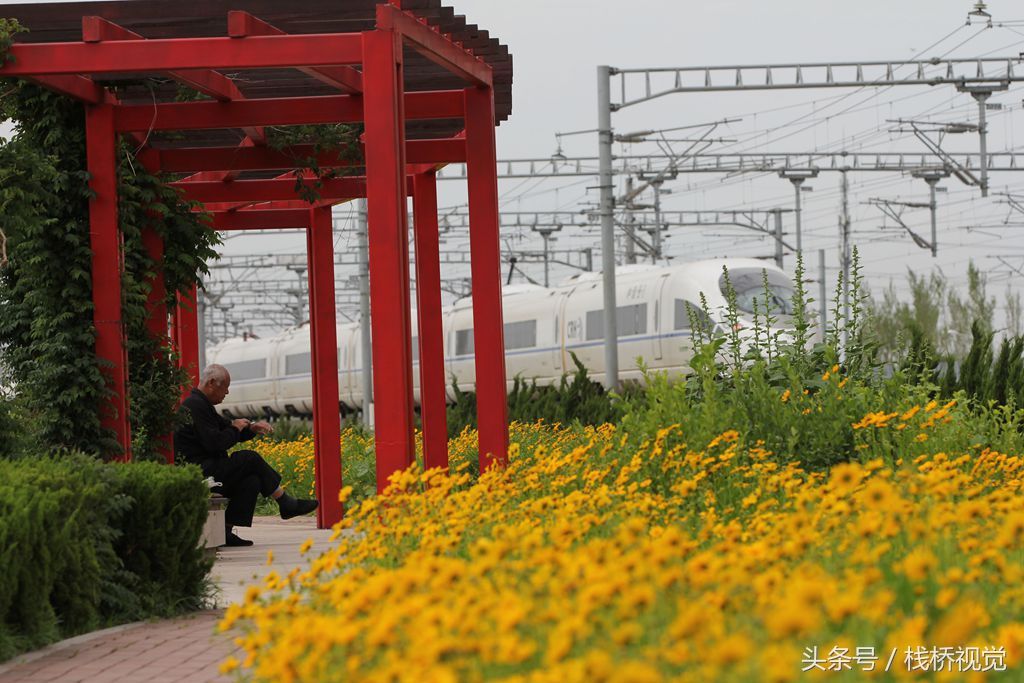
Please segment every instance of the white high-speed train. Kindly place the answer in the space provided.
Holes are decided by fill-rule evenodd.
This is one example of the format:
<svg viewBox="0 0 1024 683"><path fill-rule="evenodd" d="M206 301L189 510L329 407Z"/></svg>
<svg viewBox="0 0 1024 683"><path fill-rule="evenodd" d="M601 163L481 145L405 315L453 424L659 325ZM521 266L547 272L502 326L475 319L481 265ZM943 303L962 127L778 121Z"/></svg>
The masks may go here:
<svg viewBox="0 0 1024 683"><path fill-rule="evenodd" d="M754 259L733 258L693 262L666 267L626 266L616 270L618 348L621 381L642 380L636 361L641 356L648 368L680 375L685 372L692 355L691 321L724 329L726 302L722 267L727 265L743 327L752 328L754 299L764 300L764 278L766 274L774 312L784 324L791 312L792 282L785 272L770 263ZM504 338L509 389L517 375L540 385L559 382L563 374L576 370L569 353L573 352L588 369L589 376L598 382L604 379L603 285L601 273L584 273L573 276L555 288L516 284L503 289ZM220 409L228 416L283 415L309 415L312 410L311 362L309 328L304 325L270 338L228 340L210 349L207 361L224 365L232 376L231 390ZM444 360L449 381L449 398L453 398L451 383L454 379L462 391L475 389L472 300L467 297L456 302L444 315ZM362 405L361 374L361 337L358 322L337 325L339 369L339 408L344 412ZM417 403L419 399L418 343L413 337L414 387ZM700 293L705 295L712 320L708 322L700 304ZM412 316L414 336L417 316Z"/></svg>

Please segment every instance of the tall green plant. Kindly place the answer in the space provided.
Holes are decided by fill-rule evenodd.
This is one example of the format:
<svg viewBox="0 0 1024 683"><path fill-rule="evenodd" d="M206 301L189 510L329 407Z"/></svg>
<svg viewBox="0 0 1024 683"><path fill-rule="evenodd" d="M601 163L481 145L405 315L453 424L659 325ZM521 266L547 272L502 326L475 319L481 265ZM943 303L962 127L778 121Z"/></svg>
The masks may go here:
<svg viewBox="0 0 1024 683"><path fill-rule="evenodd" d="M117 445L101 427L97 410L108 394L102 369L95 356L88 205L91 194L86 162L84 108L80 103L25 82L4 82L6 96L0 104L0 118L15 122L14 139L0 146L0 210L4 216L7 263L0 268L0 352L11 374L39 444L97 453L115 453ZM142 247L143 230L154 230L164 241L163 269L167 283L167 305L174 305L176 293L187 291L206 270L205 261L215 257L216 234L162 178L147 171L134 156L135 148L123 143L119 146L119 225L123 240L124 274L122 280L123 323L128 340L129 394L134 447L137 457L154 457L157 437L173 425L174 407L182 380L164 340L151 338L146 329L151 281L157 266ZM9 42L18 25L0 22L0 49Z"/></svg>

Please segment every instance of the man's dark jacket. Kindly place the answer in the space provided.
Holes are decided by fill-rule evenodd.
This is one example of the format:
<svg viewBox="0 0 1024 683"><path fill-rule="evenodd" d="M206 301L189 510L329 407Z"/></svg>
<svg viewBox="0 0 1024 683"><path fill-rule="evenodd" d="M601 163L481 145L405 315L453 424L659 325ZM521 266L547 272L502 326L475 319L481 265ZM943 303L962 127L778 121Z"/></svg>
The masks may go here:
<svg viewBox="0 0 1024 683"><path fill-rule="evenodd" d="M217 414L215 408L200 390L194 388L190 395L184 399L182 407L187 410L186 423L175 432L174 444L177 455L188 462L201 464L206 460L228 457L227 451L236 444L253 438L257 435L248 427L239 431L232 426L231 421Z"/></svg>

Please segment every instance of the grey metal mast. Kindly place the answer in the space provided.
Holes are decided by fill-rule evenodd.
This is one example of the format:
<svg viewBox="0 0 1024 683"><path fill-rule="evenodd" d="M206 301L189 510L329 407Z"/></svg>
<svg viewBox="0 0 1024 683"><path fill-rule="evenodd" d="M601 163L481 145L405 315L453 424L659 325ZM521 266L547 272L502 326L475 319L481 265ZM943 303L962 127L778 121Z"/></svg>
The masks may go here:
<svg viewBox="0 0 1024 683"><path fill-rule="evenodd" d="M610 390L618 390L619 380L618 365L615 267L614 236L614 199L612 147L613 139L611 120L611 67L604 65L597 68L598 95L599 176L604 316L605 387Z"/></svg>

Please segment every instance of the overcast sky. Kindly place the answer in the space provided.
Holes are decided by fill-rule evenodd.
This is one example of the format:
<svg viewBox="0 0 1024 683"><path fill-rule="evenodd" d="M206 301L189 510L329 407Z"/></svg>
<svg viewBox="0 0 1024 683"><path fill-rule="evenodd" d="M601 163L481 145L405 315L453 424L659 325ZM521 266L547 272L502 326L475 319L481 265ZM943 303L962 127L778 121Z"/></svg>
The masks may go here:
<svg viewBox="0 0 1024 683"><path fill-rule="evenodd" d="M907 60L912 58L998 56L1016 59L1024 49L1024 6L1007 0L989 2L996 26L964 25L973 3L966 0L757 1L753 0L680 1L544 0L450 0L455 9L509 46L514 58L513 115L498 128L498 158L549 157L557 150L555 134L590 129L596 126L596 66L603 63L622 68L850 61ZM722 141L705 152L924 151L922 143L909 134L890 132L895 118L977 123L975 100L949 86L903 87L850 90L789 90L671 95L614 114L616 133L694 125L728 118L740 119L713 131ZM850 173L853 243L860 247L872 286L878 289L893 279L901 286L907 266L922 271L938 265L952 281L962 282L970 258L992 275L991 292L1002 295L1011 270L997 256L1024 270L1024 233L1011 224L1024 224L1024 214L1014 214L1001 197L981 198L979 190L951 178L939 185L948 189L939 196L939 257L934 259L867 202L871 197L927 202L926 183L896 174ZM790 183L774 176L723 177L704 174L679 177L665 185L664 210L792 208L793 192ZM818 249L826 249L830 279L838 267L839 174L831 173L807 183L814 191L805 193L804 248L816 270ZM674 261L729 255L769 256L774 250L771 242L741 228L672 228L665 244ZM582 210L594 205L596 178L567 181L501 181L504 211ZM1017 149L1015 125L1022 125L1020 85L991 99L1003 109L990 112L990 152ZM304 248L301 240L252 238L230 240L224 252L238 254ZM563 152L568 156L596 156L595 133L563 137ZM565 229L556 247L576 249L598 243L597 231ZM1024 191L1024 176L1005 172L991 177L993 191ZM442 184L441 204L457 213L465 195L452 180ZM508 245L521 249L536 248L541 243L528 229L506 233ZM978 135L948 136L943 147L953 151L977 151ZM929 237L928 211L908 209L903 219L922 236ZM651 145L617 146L616 153L641 154L658 151ZM339 249L355 245L350 229L338 233ZM448 246L461 250L465 243L450 237ZM540 266L526 270L535 279L542 277ZM792 240L792 221L787 217L787 239ZM461 274L459 267L449 266L446 275ZM345 206L337 212L341 220L351 212ZM677 154L686 144L669 143ZM558 279L573 272L560 269Z"/></svg>

